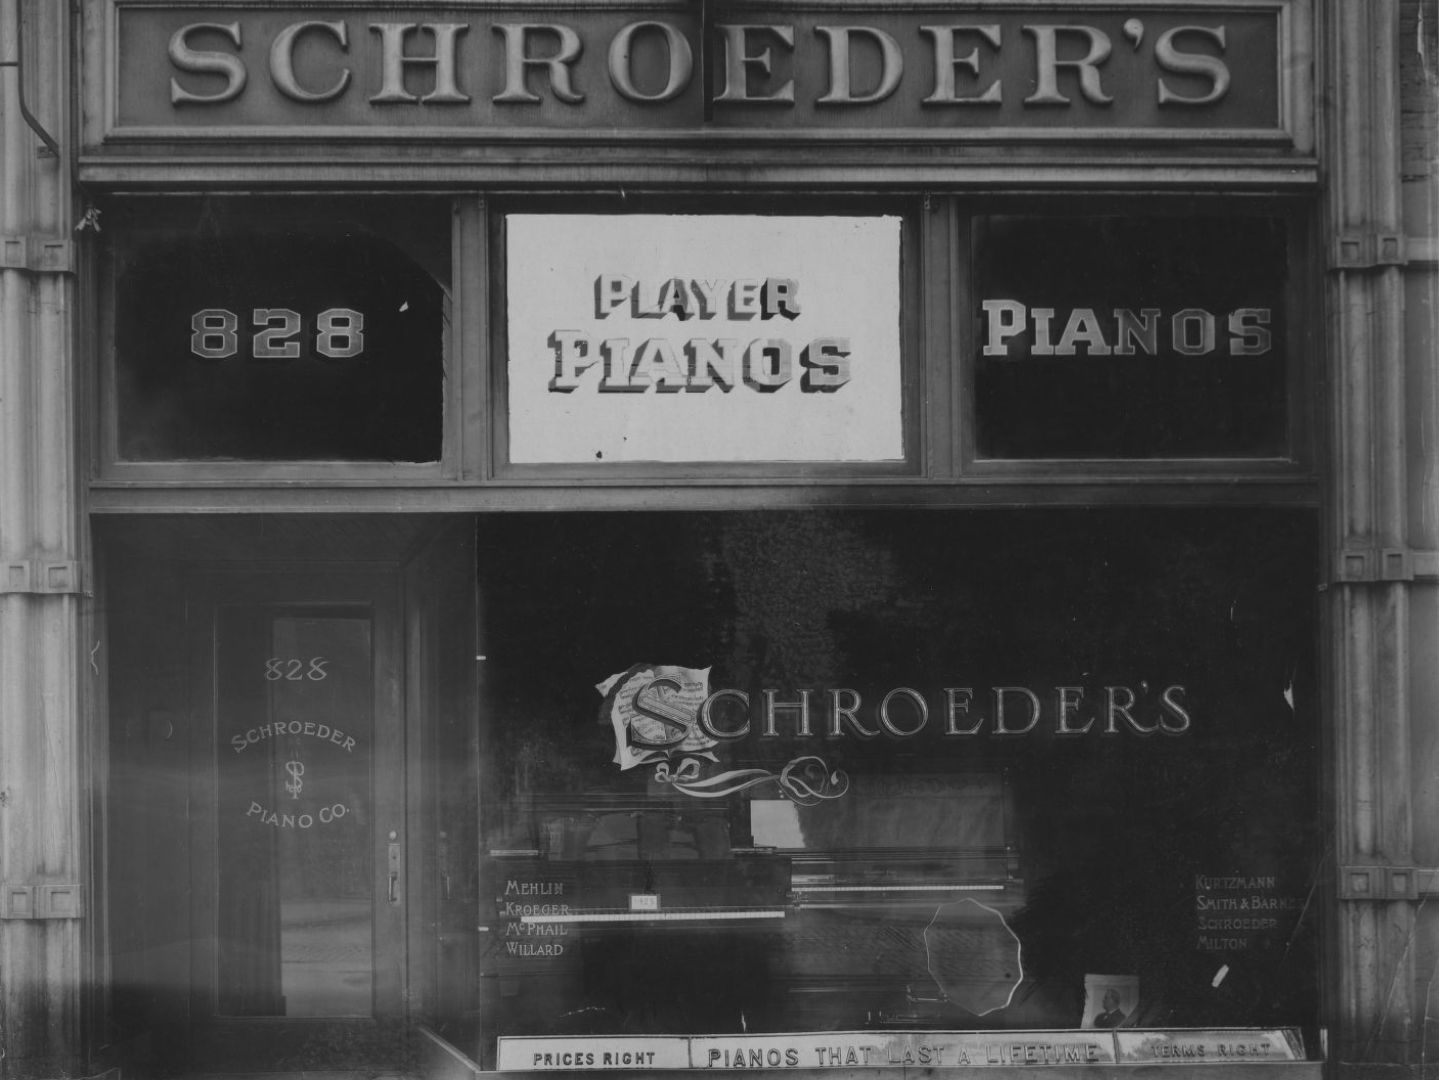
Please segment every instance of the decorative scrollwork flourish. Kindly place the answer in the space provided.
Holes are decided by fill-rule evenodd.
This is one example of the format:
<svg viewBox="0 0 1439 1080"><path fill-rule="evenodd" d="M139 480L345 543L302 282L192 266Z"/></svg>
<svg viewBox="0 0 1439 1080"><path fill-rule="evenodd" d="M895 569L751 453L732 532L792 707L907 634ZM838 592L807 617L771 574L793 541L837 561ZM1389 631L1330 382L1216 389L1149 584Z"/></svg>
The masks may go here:
<svg viewBox="0 0 1439 1080"><path fill-rule="evenodd" d="M724 797L767 783L775 783L784 797L797 804L806 806L843 797L849 790L849 778L843 771L830 768L820 757L811 755L793 759L777 773L760 768L732 770L701 779L703 764L699 759L688 757L681 760L673 770L667 761L656 764L653 776L656 781L667 784L683 794L699 798L717 798Z"/></svg>

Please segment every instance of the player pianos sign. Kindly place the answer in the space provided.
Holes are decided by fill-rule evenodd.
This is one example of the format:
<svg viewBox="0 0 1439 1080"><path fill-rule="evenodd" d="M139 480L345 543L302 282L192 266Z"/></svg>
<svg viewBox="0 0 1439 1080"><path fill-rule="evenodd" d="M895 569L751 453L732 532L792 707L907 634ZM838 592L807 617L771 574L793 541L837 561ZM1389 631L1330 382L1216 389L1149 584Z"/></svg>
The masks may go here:
<svg viewBox="0 0 1439 1080"><path fill-rule="evenodd" d="M507 379L509 455L511 464L644 462L897 461L903 458L900 335L900 220L895 217L828 216L511 214L505 218L508 348Z"/></svg>
<svg viewBox="0 0 1439 1080"><path fill-rule="evenodd" d="M933 3L773 8L739 3L710 5L708 24L701 25L701 5L677 2L552 8L500 4L362 9L343 5L227 3L196 5L116 0L108 43L117 77L111 134L201 136L325 129L347 136L405 137L435 131L491 137L560 130L585 138L626 130L746 129L781 139L799 130L862 129L886 138L1087 137L1287 140L1295 95L1288 42L1302 40L1301 0L1248 0L1239 4L963 5Z"/></svg>

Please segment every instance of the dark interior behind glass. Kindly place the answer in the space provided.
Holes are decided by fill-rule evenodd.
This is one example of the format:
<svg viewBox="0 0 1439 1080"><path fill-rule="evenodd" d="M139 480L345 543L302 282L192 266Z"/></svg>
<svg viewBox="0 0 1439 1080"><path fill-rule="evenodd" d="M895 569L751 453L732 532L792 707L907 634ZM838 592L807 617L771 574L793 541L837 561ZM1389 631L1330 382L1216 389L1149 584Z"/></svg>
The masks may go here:
<svg viewBox="0 0 1439 1080"><path fill-rule="evenodd" d="M1288 354L1294 346L1285 324L1290 240L1284 219L1255 216L1196 216L992 216L976 219L973 251L978 335L975 358L974 412L978 456L997 459L1172 458L1284 457L1289 451Z"/></svg>
<svg viewBox="0 0 1439 1080"><path fill-rule="evenodd" d="M1309 515L1254 511L933 512L526 515L484 521L478 532L483 651L479 1008L491 1035L701 1033L891 1029L1067 1028L1093 1023L1085 976L1116 976L1134 987L1127 1026L1312 1025L1316 1019L1315 867L1319 746L1313 658L1315 569L1293 554L1314 549ZM716 693L706 729L694 721L696 695ZM632 722L616 723L616 702L629 701Z"/></svg>
<svg viewBox="0 0 1439 1080"><path fill-rule="evenodd" d="M276 202L267 208L239 210L219 199L169 212L166 229L139 230L117 249L115 318L117 449L120 460L141 462L226 460L433 463L441 458L449 214L444 203L396 210Z"/></svg>

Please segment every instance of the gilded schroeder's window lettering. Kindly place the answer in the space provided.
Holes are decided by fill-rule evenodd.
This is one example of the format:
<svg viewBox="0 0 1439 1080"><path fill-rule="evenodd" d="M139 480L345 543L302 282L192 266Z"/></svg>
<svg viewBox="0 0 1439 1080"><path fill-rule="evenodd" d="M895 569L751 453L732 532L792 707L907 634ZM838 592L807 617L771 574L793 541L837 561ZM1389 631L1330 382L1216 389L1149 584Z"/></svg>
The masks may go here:
<svg viewBox="0 0 1439 1080"><path fill-rule="evenodd" d="M1034 734L1043 720L1056 735L1081 735L1092 731L1101 735L1179 735L1189 730L1192 718L1184 704L1185 686L1175 684L1153 690L1145 680L1138 689L1124 685L1089 688L1073 686L1042 688L1007 686L983 689L990 708L974 712L974 687L944 687L932 698L916 688L898 687L887 690L877 703L851 688L806 688L791 692L765 688L761 738L779 737L780 716L787 716L794 733L808 737L819 732L830 739L843 737L908 739L922 734L932 721L948 736L1016 736ZM697 716L700 730L718 740L747 738L753 730L749 693L735 689L719 689L702 701Z"/></svg>

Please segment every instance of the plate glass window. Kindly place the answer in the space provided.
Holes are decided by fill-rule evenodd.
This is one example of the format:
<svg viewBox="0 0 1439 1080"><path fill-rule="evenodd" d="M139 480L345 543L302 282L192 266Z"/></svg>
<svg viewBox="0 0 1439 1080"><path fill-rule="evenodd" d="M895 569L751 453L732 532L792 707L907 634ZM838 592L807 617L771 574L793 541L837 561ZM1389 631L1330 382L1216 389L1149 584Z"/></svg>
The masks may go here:
<svg viewBox="0 0 1439 1080"><path fill-rule="evenodd" d="M1120 459L1281 458L1289 449L1286 223L1269 217L1131 217L991 216L976 221L974 256L974 412L977 457L992 459Z"/></svg>
<svg viewBox="0 0 1439 1080"><path fill-rule="evenodd" d="M1313 694L1313 619L1312 526L1301 514L1148 512L633 515L491 521L480 529L480 584L491 635L483 703L480 997L489 1030L503 1036L696 1035L870 1030L911 1031L1256 1025L1304 1028L1316 1020L1317 713Z"/></svg>
<svg viewBox="0 0 1439 1080"><path fill-rule="evenodd" d="M208 224L203 214L189 225L129 239L119 251L115 300L116 451L121 461L147 462L224 460L431 463L442 456L445 295L435 267L417 261L413 248L448 248L447 216L424 215L413 240L402 244L361 223L289 216L277 221Z"/></svg>

